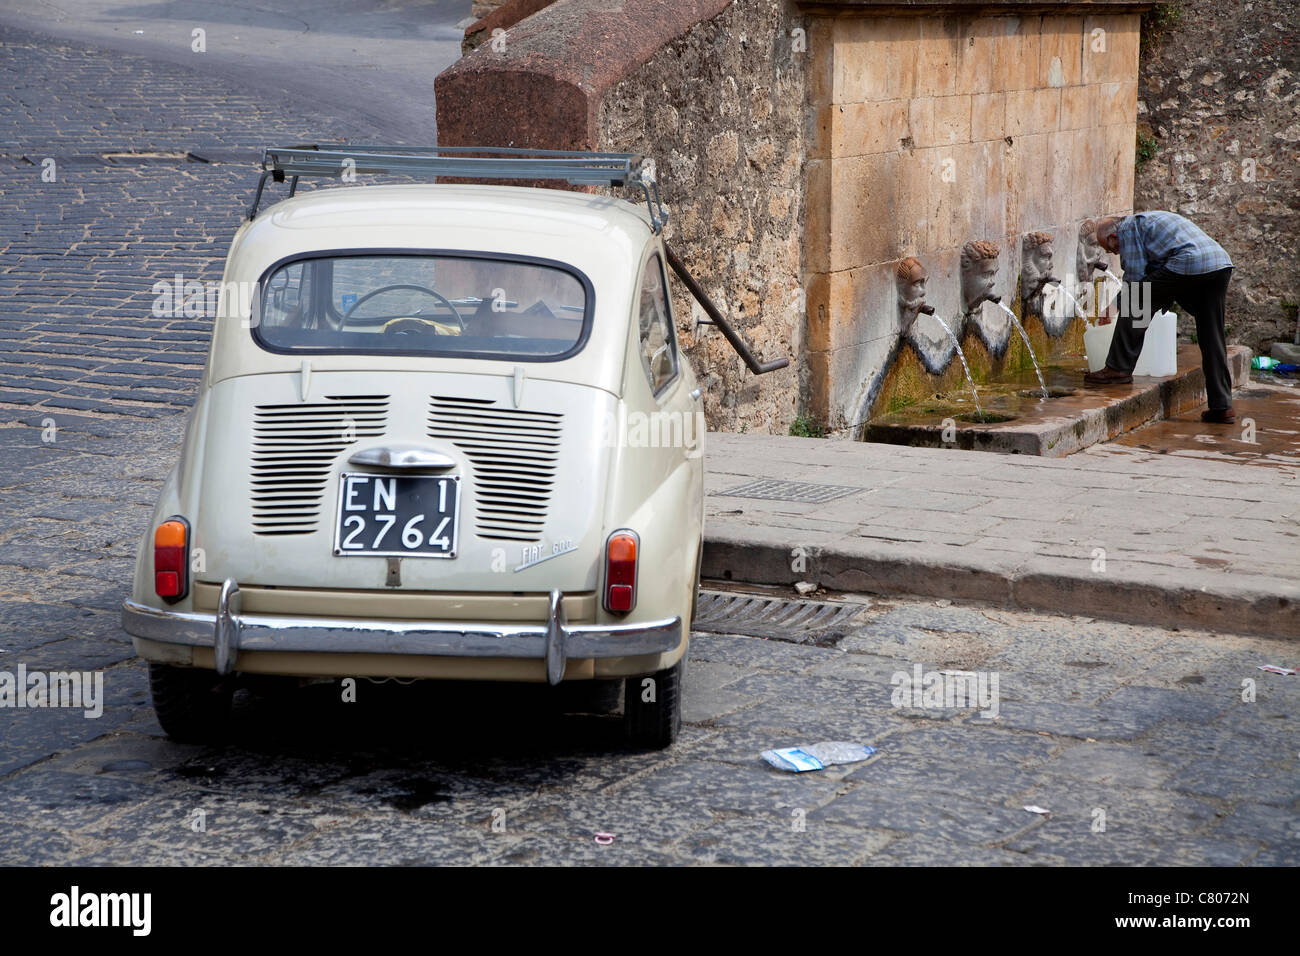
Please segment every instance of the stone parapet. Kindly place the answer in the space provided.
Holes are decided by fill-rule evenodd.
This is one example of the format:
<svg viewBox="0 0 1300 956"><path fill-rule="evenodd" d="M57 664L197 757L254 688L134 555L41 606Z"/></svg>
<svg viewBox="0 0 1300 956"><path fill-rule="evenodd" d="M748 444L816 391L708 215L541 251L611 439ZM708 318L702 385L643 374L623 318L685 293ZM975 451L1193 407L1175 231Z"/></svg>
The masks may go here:
<svg viewBox="0 0 1300 956"><path fill-rule="evenodd" d="M633 11L606 0L559 0L510 27L498 48L485 43L440 74L435 84L441 145L525 146L539 148L593 149L599 136L596 126L598 107L610 89L697 23L720 13L729 0L638 0Z"/></svg>

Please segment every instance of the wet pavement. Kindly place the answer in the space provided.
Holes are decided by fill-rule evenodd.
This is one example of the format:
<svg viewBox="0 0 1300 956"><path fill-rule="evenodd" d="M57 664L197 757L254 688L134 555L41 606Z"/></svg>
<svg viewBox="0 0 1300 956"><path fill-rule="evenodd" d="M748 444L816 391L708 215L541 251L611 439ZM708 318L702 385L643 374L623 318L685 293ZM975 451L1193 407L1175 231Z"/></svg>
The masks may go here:
<svg viewBox="0 0 1300 956"><path fill-rule="evenodd" d="M1233 405L1237 421L1231 426L1204 423L1200 419L1200 410L1189 411L1142 427L1117 438L1116 444L1155 453L1258 466L1300 465L1300 388L1257 382L1233 393Z"/></svg>

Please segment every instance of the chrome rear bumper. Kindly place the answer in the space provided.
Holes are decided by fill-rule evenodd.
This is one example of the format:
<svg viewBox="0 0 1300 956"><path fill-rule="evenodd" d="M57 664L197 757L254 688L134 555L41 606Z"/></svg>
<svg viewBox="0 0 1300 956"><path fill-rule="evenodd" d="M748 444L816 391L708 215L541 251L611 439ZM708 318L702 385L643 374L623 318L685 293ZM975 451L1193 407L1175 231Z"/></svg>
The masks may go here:
<svg viewBox="0 0 1300 956"><path fill-rule="evenodd" d="M240 614L240 591L234 580L224 582L216 613L160 610L128 600L123 604L122 625L131 635L163 643L213 648L216 671L225 675L235 670L240 651L322 652L494 658L544 659L549 684L560 683L568 659L623 657L668 652L680 645L682 630L680 617L644 623L620 625L567 625L559 590L550 592L548 619L544 624L503 624L484 626L466 622L389 621Z"/></svg>

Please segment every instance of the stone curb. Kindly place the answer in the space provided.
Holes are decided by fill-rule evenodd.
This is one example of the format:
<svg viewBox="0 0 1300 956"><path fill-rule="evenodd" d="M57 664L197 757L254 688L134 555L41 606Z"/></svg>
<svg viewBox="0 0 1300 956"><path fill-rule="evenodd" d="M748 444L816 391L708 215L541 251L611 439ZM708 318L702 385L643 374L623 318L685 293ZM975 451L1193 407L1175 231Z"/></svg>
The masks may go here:
<svg viewBox="0 0 1300 956"><path fill-rule="evenodd" d="M806 571L793 571L789 530L712 520L706 525L702 577L736 583L790 586L804 579L835 591L917 595L986 603L1034 611L1088 616L1136 624L1300 639L1300 584L1273 578L1269 587L1234 585L1221 573L1205 570L1177 570L1152 566L1140 579L1091 572L1089 560L1036 556L1014 559L1008 554L918 545L903 550L854 536L800 533L799 538L808 553Z"/></svg>

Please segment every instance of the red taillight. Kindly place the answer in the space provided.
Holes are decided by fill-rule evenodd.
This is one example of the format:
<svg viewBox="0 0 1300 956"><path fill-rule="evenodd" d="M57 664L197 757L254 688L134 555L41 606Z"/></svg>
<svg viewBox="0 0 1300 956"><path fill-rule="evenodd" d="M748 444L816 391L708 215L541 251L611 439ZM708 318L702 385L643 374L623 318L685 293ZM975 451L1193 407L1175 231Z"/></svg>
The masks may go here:
<svg viewBox="0 0 1300 956"><path fill-rule="evenodd" d="M183 518L172 517L160 524L154 533L154 556L155 590L159 596L169 600L176 600L186 595L188 588L188 525Z"/></svg>
<svg viewBox="0 0 1300 956"><path fill-rule="evenodd" d="M610 536L607 546L607 563L605 579L605 608L611 612L626 613L635 608L638 541L636 534L630 531L619 531Z"/></svg>

